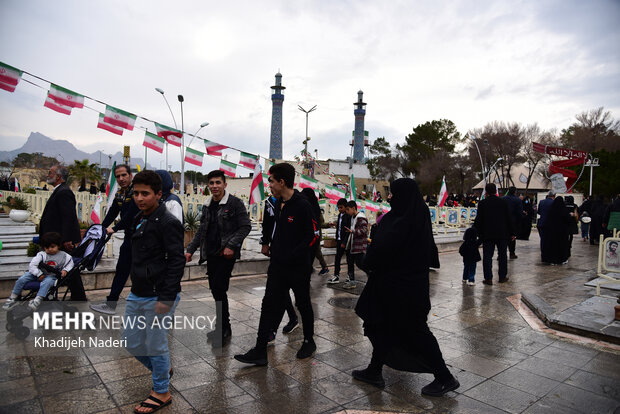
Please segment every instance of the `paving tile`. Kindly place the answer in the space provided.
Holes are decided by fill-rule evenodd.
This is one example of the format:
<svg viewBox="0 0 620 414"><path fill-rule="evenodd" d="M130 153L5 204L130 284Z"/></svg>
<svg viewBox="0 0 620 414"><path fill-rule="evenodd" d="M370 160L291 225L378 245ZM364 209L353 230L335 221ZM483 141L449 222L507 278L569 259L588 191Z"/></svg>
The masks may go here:
<svg viewBox="0 0 620 414"><path fill-rule="evenodd" d="M510 365L498 362L473 354L466 354L462 356L448 361L447 364L475 374L488 378L493 376L507 369Z"/></svg>
<svg viewBox="0 0 620 414"><path fill-rule="evenodd" d="M18 358L6 360L0 360L0 382L10 380L21 378L32 375L31 369L27 357L18 357Z"/></svg>
<svg viewBox="0 0 620 414"><path fill-rule="evenodd" d="M198 413L183 397L177 390L171 389L172 403L161 411L162 413L171 414L185 414ZM119 407L118 412L122 414L134 414L134 408L142 401L146 398L148 394L142 396L140 400L135 401Z"/></svg>
<svg viewBox="0 0 620 414"><path fill-rule="evenodd" d="M414 406L409 402L402 399L386 391L377 391L377 392L369 394L349 403L344 406L347 413L352 412L349 410L362 410L383 411L403 413L423 413L427 412L423 408Z"/></svg>
<svg viewBox="0 0 620 414"><path fill-rule="evenodd" d="M35 380L39 394L43 396L84 388L92 388L103 383L92 366L84 366L75 368L68 370L53 371L35 376Z"/></svg>
<svg viewBox="0 0 620 414"><path fill-rule="evenodd" d="M429 409L427 412L431 413L444 414L448 413L453 414L505 414L505 411L494 407L466 396L467 395L457 395L456 397L452 398L443 397L435 400L439 400L436 404L435 408Z"/></svg>
<svg viewBox="0 0 620 414"><path fill-rule="evenodd" d="M127 358L94 364L93 367L97 373L105 383L112 382L132 377L139 376L149 375L150 371L134 357Z"/></svg>
<svg viewBox="0 0 620 414"><path fill-rule="evenodd" d="M463 393L469 397L500 409L513 413L519 413L523 411L539 399L535 396L518 390L492 380L488 380L473 388Z"/></svg>
<svg viewBox="0 0 620 414"><path fill-rule="evenodd" d="M565 381L566 384L586 390L590 391L605 397L620 401L620 382L616 379L611 378L584 371L578 371Z"/></svg>
<svg viewBox="0 0 620 414"><path fill-rule="evenodd" d="M342 371L347 371L364 364L368 364L370 359L369 356L364 356L344 347L340 347L327 352L315 354L314 358L330 365Z"/></svg>
<svg viewBox="0 0 620 414"><path fill-rule="evenodd" d="M2 382L0 382L0 394L2 397L0 401L0 408L4 405L9 405L33 399L38 396L35 387L35 383L33 377L26 377L18 379Z"/></svg>
<svg viewBox="0 0 620 414"><path fill-rule="evenodd" d="M583 414L579 411L577 411L558 404L556 400L548 396L547 396L534 404L522 413L525 414Z"/></svg>
<svg viewBox="0 0 620 414"><path fill-rule="evenodd" d="M112 382L108 382L105 384L117 405L121 406L138 401L142 401L148 395L153 386L152 378L151 374L128 378Z"/></svg>
<svg viewBox="0 0 620 414"><path fill-rule="evenodd" d="M378 391L377 387L353 379L350 374L340 372L315 381L310 384L313 389L321 395L341 405L351 402L363 396Z"/></svg>
<svg viewBox="0 0 620 414"><path fill-rule="evenodd" d="M107 391L103 385L99 385L91 388L84 388L76 390L55 394L51 396L43 396L41 399L45 412L52 413L94 413L115 408L116 406L112 397Z"/></svg>
<svg viewBox="0 0 620 414"><path fill-rule="evenodd" d="M212 382L225 379L225 376L219 372L212 366L205 361L193 364L184 366L178 366L174 367L174 374L170 382L179 391L192 388Z"/></svg>
<svg viewBox="0 0 620 414"><path fill-rule="evenodd" d="M39 399L32 399L34 400L22 401L12 404L6 405L0 404L0 412L5 413L35 414L43 413L44 412Z"/></svg>
<svg viewBox="0 0 620 414"><path fill-rule="evenodd" d="M619 380L620 380L620 357L607 353L601 353L595 357L580 369L587 371Z"/></svg>
<svg viewBox="0 0 620 414"><path fill-rule="evenodd" d="M575 368L545 359L535 357L531 357L518 363L515 367L544 377L558 381L564 381L577 370Z"/></svg>
<svg viewBox="0 0 620 414"><path fill-rule="evenodd" d="M520 369L512 367L492 378L495 381L528 393L538 397L542 397L550 392L561 383Z"/></svg>
<svg viewBox="0 0 620 414"><path fill-rule="evenodd" d="M594 357L600 353L600 351L589 346L577 343L564 340L560 340L553 342L550 346L563 349L574 353L581 354L592 357Z"/></svg>
<svg viewBox="0 0 620 414"><path fill-rule="evenodd" d="M576 368L581 368L591 360L593 356L585 354L572 352L564 349L552 346L548 346L534 355L535 357L544 359Z"/></svg>
<svg viewBox="0 0 620 414"><path fill-rule="evenodd" d="M263 369L241 376L235 376L232 380L237 385L249 394L256 398L263 394L273 393L279 391L285 392L286 389L296 387L301 384L291 377L272 367L263 367Z"/></svg>
<svg viewBox="0 0 620 414"><path fill-rule="evenodd" d="M294 379L300 383L305 384L310 384L310 383L340 372L339 370L321 361L311 358L310 359L298 360L293 361L274 367L278 370Z"/></svg>
<svg viewBox="0 0 620 414"><path fill-rule="evenodd" d="M561 384L544 399L550 403L584 413L616 413L620 406L620 401L601 396L585 390L565 384Z"/></svg>
<svg viewBox="0 0 620 414"><path fill-rule="evenodd" d="M179 392L189 403L195 410L202 413L206 412L231 411L236 407L255 400L251 395L229 380L225 380L199 386L197 387Z"/></svg>

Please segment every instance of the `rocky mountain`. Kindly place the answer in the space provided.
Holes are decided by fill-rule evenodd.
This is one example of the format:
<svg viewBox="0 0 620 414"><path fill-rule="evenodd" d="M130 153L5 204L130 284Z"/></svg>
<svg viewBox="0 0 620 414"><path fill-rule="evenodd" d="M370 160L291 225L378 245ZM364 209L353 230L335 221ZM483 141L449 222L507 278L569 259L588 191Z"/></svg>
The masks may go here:
<svg viewBox="0 0 620 414"><path fill-rule="evenodd" d="M107 166L109 161L107 154L100 156L99 150L93 153L89 153L79 150L67 140L56 140L48 137L38 132L31 132L25 144L20 148L10 151L0 151L0 161L10 161L20 153L32 153L41 152L44 156L54 157L60 161L68 164L72 164L74 160L80 160L87 159L92 163L99 163L101 158L102 166ZM120 151L112 156L111 162L122 163L122 154ZM135 164L144 165L144 160L141 158L131 157L131 163L134 167Z"/></svg>

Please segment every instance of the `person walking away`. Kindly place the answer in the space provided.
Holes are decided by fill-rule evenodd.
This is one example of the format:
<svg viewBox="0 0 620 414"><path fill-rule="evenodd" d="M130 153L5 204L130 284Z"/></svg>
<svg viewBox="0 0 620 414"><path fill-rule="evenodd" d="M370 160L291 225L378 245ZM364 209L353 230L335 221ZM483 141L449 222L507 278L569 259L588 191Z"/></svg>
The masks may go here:
<svg viewBox="0 0 620 414"><path fill-rule="evenodd" d="M351 216L346 213L346 208L347 200L344 198L340 198L337 202L337 206L339 214L335 223L336 229L336 251L334 269L334 276L327 281L327 284L336 284L340 282L339 275L340 277L341 261L344 254L345 256L345 250L349 235L344 229L351 226ZM349 260L348 255L346 255L347 261Z"/></svg>
<svg viewBox="0 0 620 414"><path fill-rule="evenodd" d="M571 218L568 229L569 233L568 252L568 257L571 257L571 252L573 239L573 235L579 233L578 225L579 219L578 209L575 204L573 196L566 196L565 203L568 213Z"/></svg>
<svg viewBox="0 0 620 414"><path fill-rule="evenodd" d="M542 252L545 262L555 265L563 264L567 263L569 255L569 230L571 223L574 219L570 216L565 204L563 197L556 197L553 202L548 214L547 224L548 230L547 238L549 243L545 243L545 250Z"/></svg>
<svg viewBox="0 0 620 414"><path fill-rule="evenodd" d="M289 289L293 290L297 307L301 316L304 339L302 345L296 355L299 360L310 357L316 350L314 339L314 314L310 298L311 256L313 245L319 241L315 233L316 229L313 224L313 216L309 202L294 188L295 169L291 164L280 163L269 167L269 185L271 193L279 200L275 212L276 219L269 249L270 259L266 288L261 307L261 312L256 343L255 347L244 354L235 355L234 358L240 362L263 366L268 364L266 347L274 326L278 324L282 317Z"/></svg>
<svg viewBox="0 0 620 414"><path fill-rule="evenodd" d="M115 273L110 290L105 302L90 305L91 309L98 312L112 315L116 313L116 307L122 291L129 277L131 266L132 241L131 230L135 216L140 212L133 198L132 174L130 167L126 164L121 164L116 166L113 172L119 187L114 199L102 223L108 234L112 234L120 230L124 230L123 242L121 245ZM112 226L111 225L120 213L120 221Z"/></svg>
<svg viewBox="0 0 620 414"><path fill-rule="evenodd" d="M521 198L523 215L521 221L519 229L520 230L517 239L522 240L529 240L530 235L535 214L530 197L526 195L521 195L520 198Z"/></svg>
<svg viewBox="0 0 620 414"><path fill-rule="evenodd" d="M513 221L513 226L512 226L515 230L515 236L517 230L521 224L522 218L524 216L522 202L520 198L516 196L516 187L512 186L509 187L507 195L502 198L507 204L509 209L510 215ZM510 255L510 259L517 259L518 257L516 254L516 237L510 239L508 243L509 251Z"/></svg>
<svg viewBox="0 0 620 414"><path fill-rule="evenodd" d="M159 175L162 180L162 196L160 200L160 203L164 204L169 212L174 216L182 223L184 223L182 200L175 194L171 192L173 185L172 178L169 172L165 170L156 170L155 172Z"/></svg>
<svg viewBox="0 0 620 414"><path fill-rule="evenodd" d="M540 201L538 206L538 210L537 212L540 217L537 224L537 228L539 232L540 241L541 259L543 263L548 263L545 256L543 254L544 251L548 250L547 244L548 242L547 233L548 235L548 228L547 224L548 214L552 204L555 197L555 192L549 190L549 192L545 199Z"/></svg>
<svg viewBox="0 0 620 414"><path fill-rule="evenodd" d="M581 236L583 242L587 242L589 238L589 230L591 219L591 214L590 212L592 201L589 196L585 196L583 202L579 208L578 213L580 218Z"/></svg>
<svg viewBox="0 0 620 414"><path fill-rule="evenodd" d="M592 203L591 208L591 213L590 232L589 236L591 245L598 245L600 236L605 234L605 230L603 226L603 222L605 213L607 208L605 201L605 197L603 195L599 195Z"/></svg>
<svg viewBox="0 0 620 414"><path fill-rule="evenodd" d="M261 245L261 253L269 258L270 255L270 251L269 247L274 228L276 218L275 216L276 206L280 201L271 195L265 201L265 206L263 211L262 236L259 242ZM290 293L285 296L285 310L290 321L283 327L283 333L288 334L298 327L298 318L291 300ZM279 320L272 330L272 334L269 338L269 342L274 342L278 328L282 320Z"/></svg>
<svg viewBox="0 0 620 414"><path fill-rule="evenodd" d="M302 195L306 197L312 209L314 219L319 230L319 241L322 240L322 232L321 225L323 222L322 217L322 213L315 193L312 188L304 188L301 192ZM314 245L314 256L319 262L321 266L321 270L319 273L320 277L326 274L330 271L329 270L326 262L321 251L320 242Z"/></svg>
<svg viewBox="0 0 620 414"><path fill-rule="evenodd" d="M496 247L498 252L499 278L499 282L503 283L508 281L507 272L507 258L506 251L509 240L514 237L515 232L513 228L514 221L510 214L509 208L505 200L499 198L496 194L496 186L492 183L488 183L485 188L487 196L479 203L477 214L473 225L476 229L482 242L483 248L483 271L484 277L483 284L489 285L493 285L492 261L493 255Z"/></svg>
<svg viewBox="0 0 620 414"><path fill-rule="evenodd" d="M346 249L349 254L347 259L348 267L348 278L343 287L346 289L353 289L356 287L355 274L355 265L364 271L363 262L368 242L368 222L363 212L358 212L356 202L352 200L347 202L346 211L351 217L351 227L344 230L350 235L347 242Z"/></svg>
<svg viewBox="0 0 620 414"><path fill-rule="evenodd" d="M194 252L200 247L200 255L199 264L207 261L207 272L209 284L213 297L216 302L216 329L207 335L208 339L212 340L214 345L218 346L230 338L232 334L227 293L232 271L236 260L240 259L240 252L243 241L251 231L251 224L243 202L238 198L226 191L227 184L224 172L220 170L213 170L207 176L209 190L211 194L204 203L199 227L193 239L187 247L186 261L190 262Z"/></svg>
<svg viewBox="0 0 620 414"><path fill-rule="evenodd" d="M609 224L612 213L620 213L620 195L619 193L612 202L607 208L604 215L602 224L604 229L605 229L605 233L606 237L611 237L613 233L614 228L612 228Z"/></svg>
<svg viewBox="0 0 620 414"><path fill-rule="evenodd" d="M137 413L150 413L171 404L172 398L169 389L170 376L173 372L170 366L170 355L168 345L168 328L180 299L181 281L184 272L185 260L183 253L183 225L167 211L166 206L158 204L161 197L161 179L154 171L144 170L134 176L133 194L134 200L140 211L133 223L131 234L132 241L131 268L131 292L127 298L124 320L135 322L126 324L122 336L126 341L127 350L152 373L152 389L146 399L133 409Z"/></svg>
<svg viewBox="0 0 620 414"><path fill-rule="evenodd" d="M355 312L363 321L364 335L368 337L373 347L371 361L366 369L352 371L353 379L381 387L386 385L382 375L383 364L400 371L433 373L435 380L422 388L422 395L440 396L458 388L460 384L447 368L437 341L427 325L427 316L431 308L429 289L429 266L431 257L432 231L429 211L414 180L402 177L391 184L391 211L384 216L365 257L364 266L369 272L368 281L356 305Z"/></svg>
<svg viewBox="0 0 620 414"><path fill-rule="evenodd" d="M479 251L479 247L481 243L478 237L476 229L474 227L470 227L465 232L463 238L464 241L459 248L459 253L463 258L464 269L462 281L469 286L474 286L475 284L476 263L480 261L481 257Z"/></svg>
<svg viewBox="0 0 620 414"><path fill-rule="evenodd" d="M48 172L47 183L54 186L51 194L45 205L39 224L39 235L40 239L44 234L51 232L58 232L61 236L62 242L60 249L69 253L81 240L79 225L76 210L76 202L75 195L66 182L68 178L69 172L66 167L58 164L51 167ZM68 288L71 293L70 299L74 301L86 301L86 295L81 277L77 275L69 281Z"/></svg>

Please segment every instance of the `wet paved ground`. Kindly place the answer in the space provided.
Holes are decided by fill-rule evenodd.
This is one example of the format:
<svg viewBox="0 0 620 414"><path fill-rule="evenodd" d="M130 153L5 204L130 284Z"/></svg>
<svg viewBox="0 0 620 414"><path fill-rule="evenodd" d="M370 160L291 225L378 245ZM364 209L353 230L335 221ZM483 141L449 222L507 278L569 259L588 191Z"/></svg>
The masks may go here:
<svg viewBox="0 0 620 414"><path fill-rule="evenodd" d="M476 287L466 287L461 282L462 263L457 253L441 254L442 269L431 273L432 309L429 322L449 366L462 387L442 398L423 397L419 390L433 378L426 374L413 374L384 369L386 387L380 389L352 380L350 370L366 366L372 348L363 334L360 321L352 311L328 304L352 298L352 294L323 286L324 279L315 274L312 281L312 297L316 318L317 352L313 358L301 361L294 358L302 340L301 328L287 336L279 332L274 346L269 347L269 367L249 367L232 359L232 355L248 350L254 343L265 276L232 279L230 291L233 337L231 343L219 351L206 344L203 332L173 331L170 346L175 373L172 382L173 404L160 412L257 413L324 413L365 411L456 413L612 413L620 407L620 353L600 346L578 343L533 330L507 299L523 291L537 294L560 311L583 301L594 289L582 286L588 280L582 273L595 267L597 248L575 241L572 258L567 266L544 266L539 263L537 234L528 242L518 241L518 259L509 262L510 283L482 286L482 270L478 267ZM123 352L118 356L102 355L85 348L75 356L43 355L25 357L32 349L34 333L23 343L4 330L5 312L0 317L0 412L81 412L132 412L133 407L147 395L151 386L151 376L138 362ZM176 315L213 314L214 305L206 281L183 284L183 298ZM103 298L107 292L96 292L89 295L92 300Z"/></svg>

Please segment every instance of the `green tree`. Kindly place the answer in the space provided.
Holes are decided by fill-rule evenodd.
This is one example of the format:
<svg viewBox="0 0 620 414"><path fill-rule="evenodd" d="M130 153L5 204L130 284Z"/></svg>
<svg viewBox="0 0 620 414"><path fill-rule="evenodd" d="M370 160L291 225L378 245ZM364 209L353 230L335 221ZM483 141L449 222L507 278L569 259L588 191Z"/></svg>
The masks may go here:
<svg viewBox="0 0 620 414"><path fill-rule="evenodd" d="M88 159L85 159L81 161L75 160L73 165L69 165L69 172L71 177L80 181L80 187L86 187L86 181L93 182L102 179L97 171L98 165L95 163L90 163Z"/></svg>
<svg viewBox="0 0 620 414"><path fill-rule="evenodd" d="M384 136L376 139L369 149L370 153L370 157L366 163L372 178L375 180L386 180L390 181L402 176L403 176L402 169L401 160L398 154L396 154Z"/></svg>
<svg viewBox="0 0 620 414"><path fill-rule="evenodd" d="M590 152L594 152L604 149L608 151L613 152L620 150L620 121L613 118L610 111L604 111L604 107L582 112L575 117L577 121L561 132L560 140L564 146L575 149Z"/></svg>
<svg viewBox="0 0 620 414"><path fill-rule="evenodd" d="M614 196L620 193L620 174L617 173L620 171L620 151L611 152L603 150L593 152L592 156L599 159L599 167L594 167L593 176L593 195L599 195ZM590 183L589 178L590 167L585 167L582 177L575 185L576 190L585 194L589 194L589 187ZM582 166L571 168L579 174Z"/></svg>

